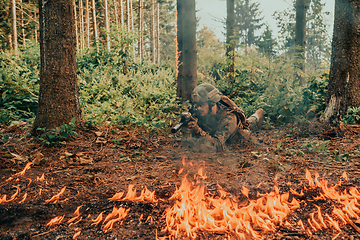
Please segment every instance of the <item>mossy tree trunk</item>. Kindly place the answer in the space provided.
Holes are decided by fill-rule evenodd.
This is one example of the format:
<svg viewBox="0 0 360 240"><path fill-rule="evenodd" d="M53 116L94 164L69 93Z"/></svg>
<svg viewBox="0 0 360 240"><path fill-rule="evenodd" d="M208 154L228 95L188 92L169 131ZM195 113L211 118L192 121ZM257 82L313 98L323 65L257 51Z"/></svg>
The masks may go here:
<svg viewBox="0 0 360 240"><path fill-rule="evenodd" d="M36 134L36 129L40 127L52 129L70 122L75 116L77 125L83 124L83 120L79 102L79 98L76 71L76 50L75 21L73 4L72 0L39 0L40 24L40 57L41 61L40 72L40 85L38 111L33 126L32 134Z"/></svg>

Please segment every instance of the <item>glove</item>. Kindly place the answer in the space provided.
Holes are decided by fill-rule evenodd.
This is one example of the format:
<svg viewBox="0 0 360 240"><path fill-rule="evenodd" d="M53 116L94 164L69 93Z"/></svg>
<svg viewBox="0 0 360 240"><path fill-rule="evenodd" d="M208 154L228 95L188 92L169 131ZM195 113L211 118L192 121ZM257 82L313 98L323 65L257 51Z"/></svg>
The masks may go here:
<svg viewBox="0 0 360 240"><path fill-rule="evenodd" d="M199 135L200 131L201 133L201 128L199 127L197 123L197 119L190 121L186 126L186 127L191 134L195 135Z"/></svg>

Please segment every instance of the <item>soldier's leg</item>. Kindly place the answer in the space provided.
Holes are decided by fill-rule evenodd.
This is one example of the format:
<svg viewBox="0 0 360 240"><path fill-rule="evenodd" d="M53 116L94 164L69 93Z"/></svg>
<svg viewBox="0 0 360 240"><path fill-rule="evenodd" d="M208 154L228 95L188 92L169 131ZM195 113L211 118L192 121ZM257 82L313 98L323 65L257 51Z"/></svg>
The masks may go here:
<svg viewBox="0 0 360 240"><path fill-rule="evenodd" d="M247 119L250 125L250 129L252 130L256 129L260 129L263 123L263 117L264 113L263 109L258 109L256 112Z"/></svg>

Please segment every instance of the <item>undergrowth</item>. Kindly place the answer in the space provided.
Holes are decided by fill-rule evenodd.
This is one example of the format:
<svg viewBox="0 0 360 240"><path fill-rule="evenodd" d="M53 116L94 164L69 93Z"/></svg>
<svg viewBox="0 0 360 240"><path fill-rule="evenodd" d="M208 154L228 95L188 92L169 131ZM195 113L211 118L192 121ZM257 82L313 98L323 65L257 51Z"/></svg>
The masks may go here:
<svg viewBox="0 0 360 240"><path fill-rule="evenodd" d="M114 45L111 52L104 48L93 48L77 53L77 75L79 86L81 107L88 126L92 127L101 124L111 124L141 126L153 131L163 131L168 133L171 126L177 122L180 113L184 108L176 97L175 71L170 63L155 65L148 61L139 62L134 60L133 47L128 47L136 38L130 34L122 36L126 44L119 43ZM236 78L232 81L226 80L226 62L218 60L210 61L207 54L207 61L198 60L208 65L202 68L203 74L198 83L209 82L218 87L221 92L234 100L249 116L259 108L264 108L267 117L266 122L270 124L282 124L290 122L301 122L320 116L325 108L326 87L328 82L328 73L315 76L307 76L308 84L302 87L295 84L293 80L293 66L290 60L282 56L276 56L270 60L251 48L245 53L238 53L236 60ZM12 55L4 52L0 53L0 124L8 124L15 120L32 122L37 109L37 99L39 92L39 59L38 46L34 44L24 49L17 55ZM357 120L357 111L350 112L352 122Z"/></svg>

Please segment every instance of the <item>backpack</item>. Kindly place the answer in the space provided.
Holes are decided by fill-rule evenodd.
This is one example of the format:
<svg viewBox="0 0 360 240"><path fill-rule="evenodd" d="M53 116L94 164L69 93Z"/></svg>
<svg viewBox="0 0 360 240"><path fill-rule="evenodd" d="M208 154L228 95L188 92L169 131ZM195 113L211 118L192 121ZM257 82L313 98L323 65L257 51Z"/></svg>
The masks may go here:
<svg viewBox="0 0 360 240"><path fill-rule="evenodd" d="M236 116L237 117L238 127L244 128L248 128L249 126L249 124L246 118L244 111L239 107L230 99L226 96L225 95L221 95L221 98L220 103L227 107L228 108L230 112L234 113Z"/></svg>

